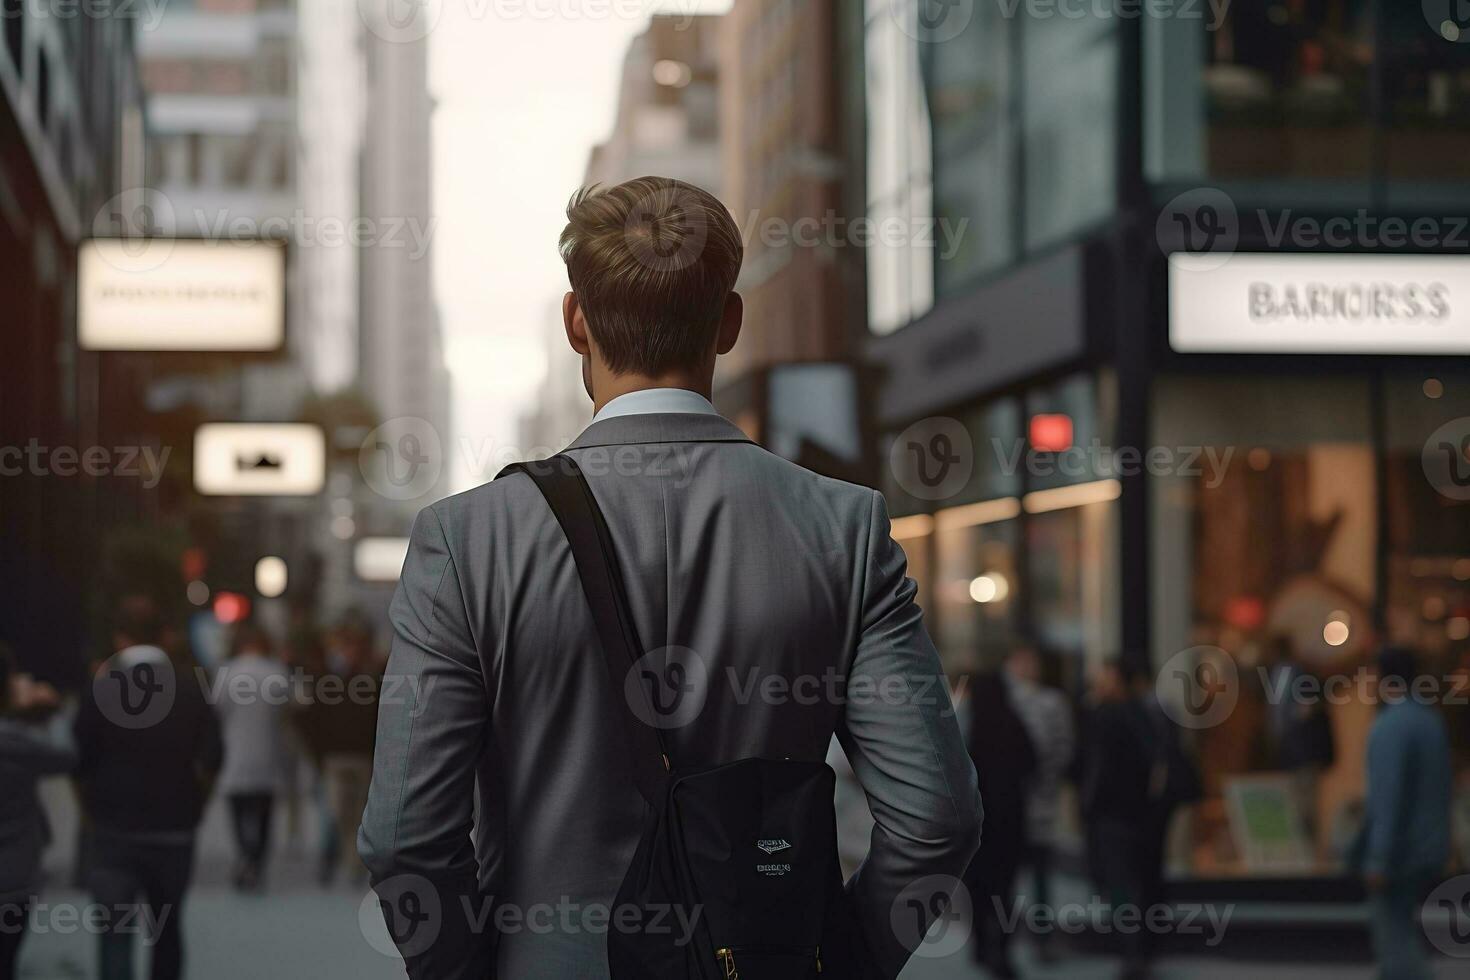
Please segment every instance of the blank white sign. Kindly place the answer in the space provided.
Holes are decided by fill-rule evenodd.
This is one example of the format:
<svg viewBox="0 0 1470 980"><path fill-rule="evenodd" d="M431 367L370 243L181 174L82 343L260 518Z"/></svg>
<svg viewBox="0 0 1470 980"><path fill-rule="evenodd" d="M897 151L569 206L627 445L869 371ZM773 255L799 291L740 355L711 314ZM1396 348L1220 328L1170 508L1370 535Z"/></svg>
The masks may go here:
<svg viewBox="0 0 1470 980"><path fill-rule="evenodd" d="M226 241L94 239L81 242L78 260L78 330L80 346L90 351L273 351L283 346L285 330L285 246L273 241Z"/></svg>
<svg viewBox="0 0 1470 980"><path fill-rule="evenodd" d="M399 578L409 547L409 538L371 537L358 540L354 552L354 569L358 578L367 582L396 582Z"/></svg>

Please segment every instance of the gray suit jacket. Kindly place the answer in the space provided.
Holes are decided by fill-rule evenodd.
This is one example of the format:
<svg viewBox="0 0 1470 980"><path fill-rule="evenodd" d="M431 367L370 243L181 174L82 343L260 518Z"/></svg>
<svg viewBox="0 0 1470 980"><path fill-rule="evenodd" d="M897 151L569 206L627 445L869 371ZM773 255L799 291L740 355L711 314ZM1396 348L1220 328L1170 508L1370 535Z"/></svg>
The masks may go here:
<svg viewBox="0 0 1470 980"><path fill-rule="evenodd" d="M530 478L516 474L429 506L419 515L391 614L395 634L380 709L374 775L358 843L412 976L483 978L498 964L498 977L605 980L609 910L639 835L645 805L632 785L608 676L566 539ZM823 760L835 732L849 757L876 820L868 858L849 883L873 958L884 975L895 976L920 937L893 923L904 888L930 875L960 876L978 844L980 804L974 771L961 739L937 655L928 637L880 493L810 473L748 442L736 426L715 415L662 414L615 417L594 423L569 447L605 513L645 647L687 647L708 671L702 709L665 732L675 768L703 767L751 756Z"/></svg>

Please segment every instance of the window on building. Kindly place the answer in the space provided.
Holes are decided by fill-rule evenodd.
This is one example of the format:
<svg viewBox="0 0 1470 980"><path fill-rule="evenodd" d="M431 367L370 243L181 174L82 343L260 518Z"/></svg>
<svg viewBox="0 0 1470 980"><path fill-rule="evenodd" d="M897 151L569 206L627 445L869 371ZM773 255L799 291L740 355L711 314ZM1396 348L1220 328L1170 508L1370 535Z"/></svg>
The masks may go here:
<svg viewBox="0 0 1470 980"><path fill-rule="evenodd" d="M921 76L917 34L917 4L895 4L885 0L868 0L866 36L867 132L867 217L873 231L867 244L869 326L876 334L890 333L931 309L934 298L933 238L924 233L933 214L932 139L926 98Z"/></svg>
<svg viewBox="0 0 1470 980"><path fill-rule="evenodd" d="M1429 24L1423 4L1398 0L1270 0L1257 4L1232 4L1222 10L1218 27L1208 18L1144 18L1145 153L1148 176L1162 182L1213 180L1281 185L1293 181L1298 204L1303 190L1317 190L1339 204L1346 192L1366 200L1374 190L1402 194L1397 186L1375 187L1375 177L1403 178L1407 181L1462 182L1470 173L1470 157L1463 151L1470 128L1470 45L1450 41L1443 32L1463 41L1461 26Z"/></svg>
<svg viewBox="0 0 1470 980"><path fill-rule="evenodd" d="M1352 807L1363 791L1363 746L1374 708L1349 698L1294 712L1271 686L1288 673L1325 680L1354 673L1371 656L1379 523L1372 384L1367 378L1217 377L1160 378L1155 391L1153 445L1171 454L1174 465L1151 472L1152 588L1154 663L1158 669L1205 646L1225 651L1238 676L1238 703L1223 720L1196 732L1205 796L1195 811L1181 861L1200 875L1326 871L1341 864L1343 837L1351 835ZM1257 854L1231 802L1263 779L1276 781L1272 805L1278 813L1296 813L1295 821L1283 821L1271 847ZM1324 752L1323 731L1337 751Z"/></svg>
<svg viewBox="0 0 1470 980"><path fill-rule="evenodd" d="M1023 25L1024 97L1024 165L1025 239L1028 249L1042 248L1107 217L1115 209L1117 190L1116 150L1118 125L1118 34L1116 17L1052 17L1026 18Z"/></svg>
<svg viewBox="0 0 1470 980"><path fill-rule="evenodd" d="M1091 13L1086 16L1015 15L991 4L948 5L937 26L922 19L939 5L868 0L866 27L868 218L876 224L875 241L867 249L869 325L875 333L889 333L926 313L936 303L971 288L977 278L1007 267L1106 218L1116 207L1119 60L1117 18ZM961 30L952 19L965 9Z"/></svg>
<svg viewBox="0 0 1470 980"><path fill-rule="evenodd" d="M1004 17L999 5L979 4L964 31L954 39L924 46L934 140L934 206L936 222L936 292L941 299L965 288L980 274L1008 265L1016 256L1016 210L1013 189L1017 183L1014 73L1017 69L1014 48L1019 32L1017 19Z"/></svg>

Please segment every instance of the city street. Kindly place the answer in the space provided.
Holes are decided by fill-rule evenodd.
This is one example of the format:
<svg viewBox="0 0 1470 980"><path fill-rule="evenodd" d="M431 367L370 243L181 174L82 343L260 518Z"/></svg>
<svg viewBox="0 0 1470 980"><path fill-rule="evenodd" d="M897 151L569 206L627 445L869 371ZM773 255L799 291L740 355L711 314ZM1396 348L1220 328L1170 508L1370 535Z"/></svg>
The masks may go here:
<svg viewBox="0 0 1470 980"><path fill-rule="evenodd" d="M790 976L981 977L1431 980L1470 970L1470 0L0 0L0 936L0 980L365 980L462 978L672 980ZM844 876L861 926L831 914Z"/></svg>
<svg viewBox="0 0 1470 980"><path fill-rule="evenodd" d="M213 980L294 980L299 977L323 980L387 980L403 976L401 961L387 953L390 942L369 891L343 882L325 888L314 881L315 857L297 839L273 860L271 888L263 895L239 895L228 886L229 850L224 808L216 802L207 818L201 840L201 859L186 918L190 975ZM1157 963L1158 980L1254 980L1264 975L1276 980L1368 980L1377 974L1369 965L1344 962L1311 966L1243 955L1237 950L1232 958L1164 957ZM95 952L91 938L58 929L30 938L19 973L23 980L74 980L93 976ZM1015 958L1023 976L1040 980L1109 980L1117 974L1117 962L1109 957L1064 949L1052 963L1038 963L1032 948L1021 942ZM972 963L968 950L941 957L914 956L900 980L979 980L987 975ZM58 841L68 840L74 827L65 785L53 782L47 786L47 803L54 808ZM43 900L53 908L85 906L86 894L58 886L47 891ZM1436 963L1436 980L1462 976L1464 965L1442 958ZM1086 901L1079 882L1064 882L1060 899ZM47 863L58 878L65 866L65 848L57 847ZM1249 916L1256 911L1245 907L1237 914Z"/></svg>

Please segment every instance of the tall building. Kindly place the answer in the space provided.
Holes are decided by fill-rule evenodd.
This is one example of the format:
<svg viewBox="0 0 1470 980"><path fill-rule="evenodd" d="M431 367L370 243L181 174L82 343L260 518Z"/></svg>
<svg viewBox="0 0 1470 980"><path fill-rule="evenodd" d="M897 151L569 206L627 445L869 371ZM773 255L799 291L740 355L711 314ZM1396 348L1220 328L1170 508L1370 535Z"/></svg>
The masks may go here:
<svg viewBox="0 0 1470 980"><path fill-rule="evenodd" d="M687 181L718 194L722 184L719 132L719 43L720 17L672 15L653 15L647 29L632 41L623 63L615 121L610 137L593 149L587 166L586 183L611 184L646 175L671 177Z"/></svg>
<svg viewBox="0 0 1470 980"><path fill-rule="evenodd" d="M133 378L113 371L103 378L105 356L78 349L75 310L78 242L82 237L108 231L119 193L143 184L145 122L135 52L136 16L94 4L88 16L49 17L41 6L5 0L0 21L0 265L4 274L5 357L0 358L0 586L0 640L14 647L26 667L55 682L74 682L80 675L91 591L99 563L100 541L114 521L147 514L156 504L156 493L137 480L80 466L79 455L89 447L139 445L140 394Z"/></svg>
<svg viewBox="0 0 1470 980"><path fill-rule="evenodd" d="M350 238L360 204L361 158L367 108L362 26L357 0L313 0L300 6L297 81L297 194L303 216L312 225L295 258L300 281L298 322L305 330L303 342L312 387L320 392L335 392L357 382L358 355L359 251Z"/></svg>
<svg viewBox="0 0 1470 980"><path fill-rule="evenodd" d="M214 361L206 374L227 373L235 383L221 385L218 377L211 377L195 391L206 412L229 418L279 422L292 417L309 391L305 370L312 350L307 341L312 325L302 301L302 281L295 271L304 235L297 189L297 12L293 0L235 0L165 7L158 23L140 36L141 73L148 94L149 142L149 182L155 233L187 238L275 237L288 240L290 262L286 356L261 363Z"/></svg>
<svg viewBox="0 0 1470 980"><path fill-rule="evenodd" d="M1025 641L1053 650L1074 691L1091 668L1119 654L1158 679L1164 706L1197 733L1205 792L1171 858L1197 895L1230 878L1232 894L1289 894L1263 879L1314 878L1312 895L1351 898L1335 843L1363 792L1363 745L1374 707L1358 697L1327 707L1338 750L1308 794L1290 798L1260 747L1273 712L1255 672L1286 656L1316 678L1350 675L1382 640L1413 645L1436 677L1456 668L1470 634L1469 414L1470 260L1461 230L1470 173L1470 54L1454 21L1426 18L1420 4L1370 0L1353 4L1242 4L1214 17L1004 15L997 6L956 4L924 24L911 4L852 6L844 30L861 56L845 84L867 127L852 146L851 172L864 174L868 214L901 230L867 249L867 356L883 373L875 399L885 486L932 635L952 670L966 673ZM1279 816L1280 837L1261 837L1255 816ZM1224 687L1190 692L1211 677Z"/></svg>
<svg viewBox="0 0 1470 980"><path fill-rule="evenodd" d="M381 420L422 419L434 429L444 451L450 448L450 378L446 365L441 327L433 291L432 97L428 88L428 40L392 39L392 32L367 30L361 35L365 52L367 113L362 144L360 212L375 232L360 254L361 286L358 384ZM446 492L449 467L444 464L434 488L410 501L377 501L383 523L374 533L405 534L416 510Z"/></svg>
<svg viewBox="0 0 1470 980"><path fill-rule="evenodd" d="M775 451L837 476L862 477L864 443L853 363L857 334L845 313L848 285L862 252L849 238L843 198L843 155L838 23L835 0L737 0L720 22L720 129L723 165L722 196L742 228L747 253L738 287L745 301L745 323L739 345L720 362L716 402L749 433Z"/></svg>

